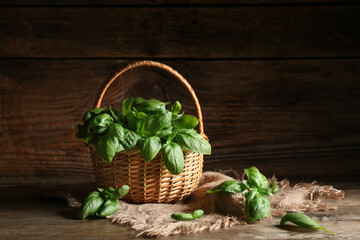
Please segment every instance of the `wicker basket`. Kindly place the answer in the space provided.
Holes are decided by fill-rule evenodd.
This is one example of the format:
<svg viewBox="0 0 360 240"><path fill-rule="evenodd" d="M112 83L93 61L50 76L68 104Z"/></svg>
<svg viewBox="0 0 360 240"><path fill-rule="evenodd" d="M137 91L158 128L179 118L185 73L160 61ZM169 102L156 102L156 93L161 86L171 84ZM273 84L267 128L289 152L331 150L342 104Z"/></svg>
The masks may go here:
<svg viewBox="0 0 360 240"><path fill-rule="evenodd" d="M90 149L95 177L99 186L104 187L111 186L117 188L125 184L129 185L130 189L129 193L123 199L128 199L136 203L172 203L180 200L191 193L198 184L202 173L203 161L203 155L192 152L184 152L185 165L181 174L177 175L172 175L167 169L160 153L149 163L146 163L141 156L139 151L126 151L117 153L111 163L106 163L101 160L94 147L90 147ZM205 137L203 126L202 114L200 105L194 91L188 82L176 71L170 67L164 64L152 61L140 61L129 64L111 78L104 86L99 95L94 107L100 107L104 94L113 81L125 72L131 69L141 67L150 67L157 68L169 73L183 84L187 88L191 95L196 106L199 122L199 132Z"/></svg>

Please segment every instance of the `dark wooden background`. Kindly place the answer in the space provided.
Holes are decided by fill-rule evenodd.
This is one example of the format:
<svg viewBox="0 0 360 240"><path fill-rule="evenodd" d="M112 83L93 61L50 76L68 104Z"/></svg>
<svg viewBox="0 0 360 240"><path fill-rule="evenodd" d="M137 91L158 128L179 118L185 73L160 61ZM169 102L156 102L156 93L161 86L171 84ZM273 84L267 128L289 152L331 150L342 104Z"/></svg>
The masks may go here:
<svg viewBox="0 0 360 240"><path fill-rule="evenodd" d="M124 65L135 60L152 59L168 64L184 75L196 91L204 112L205 130L213 147L213 154L205 158L205 170L232 169L238 170L254 165L267 175L292 176L360 175L360 2L335 0L223 0L143 0L139 1L11 0L0 0L0 177L22 177L80 175L91 176L92 172L89 152L80 140L75 138L76 127L85 111L91 108L102 83ZM190 98L183 87L161 72L144 69L130 72L114 84L106 96L104 104L117 107L124 97L141 96L182 101L189 113L193 111Z"/></svg>

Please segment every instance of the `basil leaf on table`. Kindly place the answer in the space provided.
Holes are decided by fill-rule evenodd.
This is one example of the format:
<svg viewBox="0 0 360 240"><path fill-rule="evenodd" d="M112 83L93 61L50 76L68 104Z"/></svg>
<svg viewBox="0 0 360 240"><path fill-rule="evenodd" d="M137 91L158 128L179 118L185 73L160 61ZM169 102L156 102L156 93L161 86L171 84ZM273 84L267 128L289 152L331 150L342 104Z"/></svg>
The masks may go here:
<svg viewBox="0 0 360 240"><path fill-rule="evenodd" d="M270 202L268 198L263 194L261 193L256 189L251 189L243 195L245 195L244 207L246 216L248 222L254 221L265 217L269 215L270 213Z"/></svg>
<svg viewBox="0 0 360 240"><path fill-rule="evenodd" d="M205 154L211 154L211 147L208 141L194 130L192 129L181 129L176 136L176 141L183 149L194 152Z"/></svg>
<svg viewBox="0 0 360 240"><path fill-rule="evenodd" d="M130 189L128 185L124 185L120 187L114 192L115 197L118 199L122 198L123 197L128 193Z"/></svg>
<svg viewBox="0 0 360 240"><path fill-rule="evenodd" d="M196 219L201 218L204 214L204 210L200 209L196 210L195 210L193 214L194 219Z"/></svg>
<svg viewBox="0 0 360 240"><path fill-rule="evenodd" d="M98 131L99 132L99 129L107 128L113 123L113 119L109 114L105 113L98 115L91 120L88 125L87 130L88 133L92 132L95 133L96 135ZM93 132L94 130L92 130L93 128L97 131L95 132Z"/></svg>
<svg viewBox="0 0 360 240"><path fill-rule="evenodd" d="M81 207L78 215L79 219L83 219L89 216L95 215L99 217L105 217L114 213L121 207L118 200L127 194L129 190L129 185L124 185L116 190L110 186L105 190L102 188L98 188L98 192L96 191L90 193L86 198L83 203Z"/></svg>
<svg viewBox="0 0 360 240"><path fill-rule="evenodd" d="M169 143L164 144L161 150L164 161L167 168L172 174L177 175L181 173L184 167L184 156L183 152L181 148L177 143L173 142L169 142Z"/></svg>
<svg viewBox="0 0 360 240"><path fill-rule="evenodd" d="M150 136L152 137L143 138L139 139L137 144L139 147L141 156L143 157L146 162L151 162L152 159L157 155L161 148L161 140L159 137L155 136Z"/></svg>
<svg viewBox="0 0 360 240"><path fill-rule="evenodd" d="M259 171L256 167L251 167L243 170L245 171L244 172L247 176L247 182L252 186L259 189L263 188L267 188L269 184L268 183L267 178L262 174Z"/></svg>
<svg viewBox="0 0 360 240"><path fill-rule="evenodd" d="M125 137L123 141L120 140L120 142L126 150L130 150L135 147L138 141L141 137L137 132L132 131L125 129L124 128Z"/></svg>
<svg viewBox="0 0 360 240"><path fill-rule="evenodd" d="M172 115L169 111L165 113L161 113L154 115L146 116L148 117L139 120L137 124L137 132L142 136L146 137L153 136L157 136L162 130L171 128L171 123Z"/></svg>
<svg viewBox="0 0 360 240"><path fill-rule="evenodd" d="M172 123L175 127L180 128L192 129L196 127L198 125L199 119L196 117L191 115L185 114L179 118L175 120L172 121Z"/></svg>
<svg viewBox="0 0 360 240"><path fill-rule="evenodd" d="M125 116L131 112L132 110L132 105L134 101L134 98L128 98L124 100L123 101L123 106L122 111L123 109L123 115Z"/></svg>
<svg viewBox="0 0 360 240"><path fill-rule="evenodd" d="M194 218L192 214L186 213L175 213L171 215L171 219L172 218L179 221L187 221L194 220Z"/></svg>
<svg viewBox="0 0 360 240"><path fill-rule="evenodd" d="M89 216L95 215L95 214L99 209L102 204L103 204L104 200L101 196L99 192L95 191L93 192L91 192L85 199L81 207L78 215L80 219L83 219Z"/></svg>
<svg viewBox="0 0 360 240"><path fill-rule="evenodd" d="M274 184L273 182L270 186L269 184L269 188L271 189L271 193L274 194L278 192L279 190L279 186Z"/></svg>
<svg viewBox="0 0 360 240"><path fill-rule="evenodd" d="M99 155L103 161L110 163L114 157L116 153L117 151L118 153L119 144L119 140L115 137L108 134L106 134L104 135L99 137L97 141L96 142L96 150Z"/></svg>
<svg viewBox="0 0 360 240"><path fill-rule="evenodd" d="M243 191L248 188L242 183L238 181L234 180L228 180L224 182L211 189L206 191L205 193L209 193L224 192L230 193L234 194L243 192Z"/></svg>
<svg viewBox="0 0 360 240"><path fill-rule="evenodd" d="M105 217L109 215L113 214L119 210L120 209L120 205L118 199L114 198L109 198L111 199L107 199L101 206L99 210L96 214L96 216L101 217Z"/></svg>
<svg viewBox="0 0 360 240"><path fill-rule="evenodd" d="M172 218L179 221L188 221L197 219L202 217L204 213L204 211L200 209L196 210L195 210L193 214L185 213L177 213L171 214L171 218Z"/></svg>
<svg viewBox="0 0 360 240"><path fill-rule="evenodd" d="M98 190L105 199L111 199L109 198L119 199L126 195L129 191L129 189L130 189L128 185L123 185L116 190L112 187L110 186L105 190L101 188L98 188Z"/></svg>
<svg viewBox="0 0 360 240"><path fill-rule="evenodd" d="M172 113L172 114L176 115L180 112L181 108L181 105L179 101L177 101L171 106L170 110Z"/></svg>
<svg viewBox="0 0 360 240"><path fill-rule="evenodd" d="M306 215L301 213L297 213L296 212L292 213L289 213L287 214L281 219L280 226L282 226L288 221L293 223L301 227L309 229L321 229L327 232L336 236L336 234L326 229L320 225L320 223Z"/></svg>

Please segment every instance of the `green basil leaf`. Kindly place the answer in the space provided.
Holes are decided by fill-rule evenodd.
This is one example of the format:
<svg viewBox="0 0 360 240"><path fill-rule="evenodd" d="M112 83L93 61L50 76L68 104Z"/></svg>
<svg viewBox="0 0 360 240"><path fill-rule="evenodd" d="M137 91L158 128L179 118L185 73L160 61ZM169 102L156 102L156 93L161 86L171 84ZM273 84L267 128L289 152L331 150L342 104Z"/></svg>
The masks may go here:
<svg viewBox="0 0 360 240"><path fill-rule="evenodd" d="M272 189L268 187L263 187L260 189L258 189L258 191L265 195L273 196L272 191Z"/></svg>
<svg viewBox="0 0 360 240"><path fill-rule="evenodd" d="M251 167L244 170L244 171L247 176L248 180L248 184L253 187L258 188L258 189L267 188L269 184L265 176L259 172L259 170L255 167Z"/></svg>
<svg viewBox="0 0 360 240"><path fill-rule="evenodd" d="M113 118L115 122L122 124L126 123L125 122L125 117L118 111L114 109L110 106L109 109L108 114L109 112L109 115Z"/></svg>
<svg viewBox="0 0 360 240"><path fill-rule="evenodd" d="M161 148L161 142L160 138L156 136L151 136L153 137L143 138L139 139L138 143L137 144L139 147L141 155L144 159L147 162L151 162L152 159L157 155Z"/></svg>
<svg viewBox="0 0 360 240"><path fill-rule="evenodd" d="M186 213L175 213L171 215L171 219L172 218L179 221L187 221L194 220L194 218L192 214Z"/></svg>
<svg viewBox="0 0 360 240"><path fill-rule="evenodd" d="M147 114L143 112L133 111L133 116L138 120L145 118L148 116Z"/></svg>
<svg viewBox="0 0 360 240"><path fill-rule="evenodd" d="M195 210L193 215L194 219L196 219L201 218L204 214L204 210L200 209L196 210Z"/></svg>
<svg viewBox="0 0 360 240"><path fill-rule="evenodd" d="M83 125L78 124L78 132L76 133L76 137L79 138L84 138L85 136L85 129Z"/></svg>
<svg viewBox="0 0 360 240"><path fill-rule="evenodd" d="M179 221L187 221L194 220L200 218L204 215L204 211L201 209L197 209L199 210L195 210L193 214L185 213L175 213L171 215L171 219L172 218Z"/></svg>
<svg viewBox="0 0 360 240"><path fill-rule="evenodd" d="M212 193L221 192L225 192L233 194L240 193L247 189L246 185L238 181L234 180L228 180L211 189L206 191L205 193Z"/></svg>
<svg viewBox="0 0 360 240"><path fill-rule="evenodd" d="M96 116L100 114L102 112L106 110L102 108L94 108L90 110L84 114L83 118L83 122L86 123Z"/></svg>
<svg viewBox="0 0 360 240"><path fill-rule="evenodd" d="M133 103L134 102L134 98L128 98L124 100L123 101L123 115L125 116L131 112Z"/></svg>
<svg viewBox="0 0 360 240"><path fill-rule="evenodd" d="M113 187L109 186L105 191L101 191L101 193L103 196L105 200L112 198L117 199L117 192Z"/></svg>
<svg viewBox="0 0 360 240"><path fill-rule="evenodd" d="M168 135L163 135L165 136L169 136L167 138L167 142L172 142L175 137L176 136L178 132L177 131L173 131Z"/></svg>
<svg viewBox="0 0 360 240"><path fill-rule="evenodd" d="M170 111L175 115L176 115L180 112L181 108L181 105L179 101L176 101L171 107Z"/></svg>
<svg viewBox="0 0 360 240"><path fill-rule="evenodd" d="M103 161L106 162L110 163L114 157L118 149L119 145L119 140L115 137L108 134L101 136L99 136L96 142L96 148L97 152Z"/></svg>
<svg viewBox="0 0 360 240"><path fill-rule="evenodd" d="M125 150L124 146L119 142L118 149L117 147L116 153L120 152Z"/></svg>
<svg viewBox="0 0 360 240"><path fill-rule="evenodd" d="M96 214L96 216L101 217L105 217L113 214L119 210L120 209L120 205L118 200L114 198L109 198L111 199L107 199L102 205Z"/></svg>
<svg viewBox="0 0 360 240"><path fill-rule="evenodd" d="M96 132L91 131L94 127L96 131L100 131L98 130L102 128L108 128L113 122L113 118L108 114L104 113L99 115L98 115L92 119L89 123L88 128L87 126L87 131L88 133L92 132L94 133Z"/></svg>
<svg viewBox="0 0 360 240"><path fill-rule="evenodd" d="M183 149L194 152L198 153L207 154L211 154L211 147L208 141L194 130L192 129L181 129L176 136L176 141Z"/></svg>
<svg viewBox="0 0 360 240"><path fill-rule="evenodd" d="M182 150L180 146L174 142L170 142L168 143L163 145L162 149L161 150L164 161L167 168L172 174L177 175L181 173L184 167L184 155Z"/></svg>
<svg viewBox="0 0 360 240"><path fill-rule="evenodd" d="M136 130L136 127L138 119L134 116L135 114L135 112L133 111L130 112L125 115L125 116L127 123L127 128L130 130Z"/></svg>
<svg viewBox="0 0 360 240"><path fill-rule="evenodd" d="M167 128L160 130L156 132L156 135L160 138L164 138L165 136L165 138L172 134L172 128Z"/></svg>
<svg viewBox="0 0 360 240"><path fill-rule="evenodd" d="M124 128L125 137L123 141L120 140L120 142L122 145L126 150L130 150L134 148L136 145L138 141L141 137L138 133L125 129Z"/></svg>
<svg viewBox="0 0 360 240"><path fill-rule="evenodd" d="M132 104L136 105L140 104L145 101L147 101L143 98L141 97L137 97L134 99L134 103Z"/></svg>
<svg viewBox="0 0 360 240"><path fill-rule="evenodd" d="M172 121L173 126L177 128L182 128L191 129L195 128L198 124L199 120L194 116L186 114L184 114L179 118L175 120Z"/></svg>
<svg viewBox="0 0 360 240"><path fill-rule="evenodd" d="M117 138L120 141L124 141L125 137L125 133L124 129L122 125L118 123L116 123L112 124L109 128L109 130L108 134L112 136Z"/></svg>
<svg viewBox="0 0 360 240"><path fill-rule="evenodd" d="M165 112L166 108L165 110L166 103L160 101L155 99L149 99L151 100L146 100L132 106L134 107L140 112L144 112L148 114L155 114L163 112Z"/></svg>
<svg viewBox="0 0 360 240"><path fill-rule="evenodd" d="M271 193L274 194L278 192L279 190L279 186L274 184L273 182L269 187L271 189Z"/></svg>
<svg viewBox="0 0 360 240"><path fill-rule="evenodd" d="M90 130L90 134L99 135L100 135L106 132L108 128L109 127L102 127L96 126L98 127L92 127Z"/></svg>
<svg viewBox="0 0 360 240"><path fill-rule="evenodd" d="M89 134L87 134L84 138L84 143L89 144L95 144L96 142L96 135L91 133Z"/></svg>
<svg viewBox="0 0 360 240"><path fill-rule="evenodd" d="M172 114L169 112L165 112L167 113L162 113L154 115L146 116L148 117L139 120L137 124L137 132L141 134L141 136L148 137L157 135L165 129L167 129L171 128L171 124Z"/></svg>
<svg viewBox="0 0 360 240"><path fill-rule="evenodd" d="M289 213L284 216L281 220L280 224L281 226L283 225L288 221L293 223L301 227L309 229L321 229L331 234L336 235L336 234L326 229L320 225L320 223L306 215L301 213L297 213L295 212L293 213Z"/></svg>
<svg viewBox="0 0 360 240"><path fill-rule="evenodd" d="M128 193L130 189L128 185L124 185L120 187L119 187L114 194L117 199L121 199L123 197Z"/></svg>
<svg viewBox="0 0 360 240"><path fill-rule="evenodd" d="M89 216L95 215L95 214L103 203L104 201L99 192L95 191L93 192L91 192L85 199L81 207L78 215L79 219L83 219Z"/></svg>
<svg viewBox="0 0 360 240"><path fill-rule="evenodd" d="M125 116L127 123L128 129L131 130L136 130L138 121L141 119L146 118L148 115L145 113L136 111L136 109L133 110L135 111L132 111Z"/></svg>
<svg viewBox="0 0 360 240"><path fill-rule="evenodd" d="M251 189L243 195L245 195L244 207L246 216L248 222L254 221L265 217L269 215L270 213L270 202L268 198L257 190L258 189Z"/></svg>

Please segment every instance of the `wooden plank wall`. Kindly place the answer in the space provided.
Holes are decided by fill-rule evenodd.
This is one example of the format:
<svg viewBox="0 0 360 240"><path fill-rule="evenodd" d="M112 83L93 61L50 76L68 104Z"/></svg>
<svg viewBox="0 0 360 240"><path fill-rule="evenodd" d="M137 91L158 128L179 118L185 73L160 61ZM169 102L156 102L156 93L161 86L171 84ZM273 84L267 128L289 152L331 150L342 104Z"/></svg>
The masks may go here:
<svg viewBox="0 0 360 240"><path fill-rule="evenodd" d="M205 158L205 170L232 169L238 170L253 165L268 175L291 176L360 175L360 2L333 0L266 0L260 1L238 0L217 1L213 0L128 1L112 1L36 0L31 2L22 0L2 0L0 6L0 177L35 176L56 176L73 174L92 175L89 151L74 135L83 113L92 106L103 82L122 66L134 60L152 59L166 63L184 75L196 91L204 112L205 130L213 145L213 154ZM117 106L124 97L135 96L155 97L162 99L180 100L189 112L193 111L190 98L183 87L163 73L152 70L131 71L114 84L106 96L103 104Z"/></svg>

